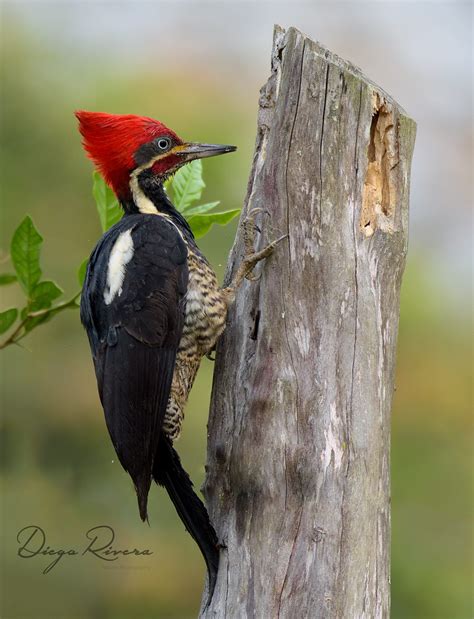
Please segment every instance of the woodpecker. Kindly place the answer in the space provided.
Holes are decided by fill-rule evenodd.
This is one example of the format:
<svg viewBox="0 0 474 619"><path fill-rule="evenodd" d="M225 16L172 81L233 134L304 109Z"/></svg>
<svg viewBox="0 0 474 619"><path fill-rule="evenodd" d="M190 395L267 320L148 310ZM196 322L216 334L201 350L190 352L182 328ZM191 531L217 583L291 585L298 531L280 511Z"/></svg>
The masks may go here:
<svg viewBox="0 0 474 619"><path fill-rule="evenodd" d="M215 273L197 245L187 221L172 204L163 187L163 182L179 168L192 160L236 151L235 146L186 142L160 122L147 117L78 111L76 115L85 151L116 195L125 215L100 238L90 257L81 298L80 316L89 339L101 402L108 430L121 465L129 474L135 487L141 520L147 520L147 501L152 479L166 489L183 523L200 548L207 565L210 601L216 581L219 558L219 544L205 506L196 494L172 444L180 435L185 405L202 358L212 351L225 326L227 311L241 282L249 277L256 263L270 255L279 239L258 252L248 252L230 285L220 289Z"/></svg>

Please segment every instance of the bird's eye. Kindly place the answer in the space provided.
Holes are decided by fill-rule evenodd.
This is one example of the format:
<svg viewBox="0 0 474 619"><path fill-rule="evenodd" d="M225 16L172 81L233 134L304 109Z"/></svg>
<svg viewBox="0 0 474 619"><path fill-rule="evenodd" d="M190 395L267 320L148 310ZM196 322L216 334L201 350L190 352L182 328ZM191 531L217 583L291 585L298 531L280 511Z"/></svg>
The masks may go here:
<svg viewBox="0 0 474 619"><path fill-rule="evenodd" d="M160 138L157 142L158 148L161 150L167 150L169 147L171 142L170 141L168 138Z"/></svg>

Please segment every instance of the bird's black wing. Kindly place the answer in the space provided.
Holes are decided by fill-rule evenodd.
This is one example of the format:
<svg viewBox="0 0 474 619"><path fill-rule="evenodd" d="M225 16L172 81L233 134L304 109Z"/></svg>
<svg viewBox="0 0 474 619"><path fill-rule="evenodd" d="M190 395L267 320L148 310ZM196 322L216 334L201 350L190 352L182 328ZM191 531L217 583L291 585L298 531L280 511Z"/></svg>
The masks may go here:
<svg viewBox="0 0 474 619"><path fill-rule="evenodd" d="M93 355L100 397L104 410L108 429L121 464L130 474L136 487L141 517L145 520L147 513L147 499L155 455L170 392L177 351L183 328L186 290L188 278L186 246L175 226L162 217L154 215L130 215L123 219L104 235L91 256L81 302L81 318L87 330Z"/></svg>

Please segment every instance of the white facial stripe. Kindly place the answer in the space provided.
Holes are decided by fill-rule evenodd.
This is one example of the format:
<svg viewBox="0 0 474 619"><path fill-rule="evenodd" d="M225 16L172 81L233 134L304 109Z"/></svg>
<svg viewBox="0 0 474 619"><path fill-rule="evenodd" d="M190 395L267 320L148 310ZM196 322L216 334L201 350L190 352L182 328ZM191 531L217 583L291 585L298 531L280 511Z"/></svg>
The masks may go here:
<svg viewBox="0 0 474 619"><path fill-rule="evenodd" d="M139 186L137 174L133 173L131 177L130 182L130 188L132 192L133 199L140 213L147 214L157 214L158 210L151 200L145 195Z"/></svg>
<svg viewBox="0 0 474 619"><path fill-rule="evenodd" d="M183 149L183 145L177 145L168 151L157 155L148 161L144 164L138 167L133 171L132 176L138 176L142 172L147 169L151 167L157 162L163 159L168 156L176 153Z"/></svg>
<svg viewBox="0 0 474 619"><path fill-rule="evenodd" d="M132 258L134 253L134 246L131 233L131 229L121 233L115 242L111 251L109 259L106 286L104 290L104 300L106 305L110 304L116 295L120 296L122 292L122 287L125 275L125 268Z"/></svg>

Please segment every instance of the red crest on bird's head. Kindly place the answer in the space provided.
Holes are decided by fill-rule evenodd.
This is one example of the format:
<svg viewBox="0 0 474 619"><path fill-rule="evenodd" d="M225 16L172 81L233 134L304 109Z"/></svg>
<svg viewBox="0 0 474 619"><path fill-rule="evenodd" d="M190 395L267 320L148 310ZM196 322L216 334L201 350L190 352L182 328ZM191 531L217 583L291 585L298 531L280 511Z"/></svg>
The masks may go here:
<svg viewBox="0 0 474 619"><path fill-rule="evenodd" d="M120 115L97 112L77 111L75 114L79 122L79 130L83 137L83 145L89 157L114 191L120 197L125 196L129 190L129 182L130 174L137 166L134 155L141 146L159 137L164 136L171 138L177 145L182 143L180 138L163 124L151 118L132 115Z"/></svg>

